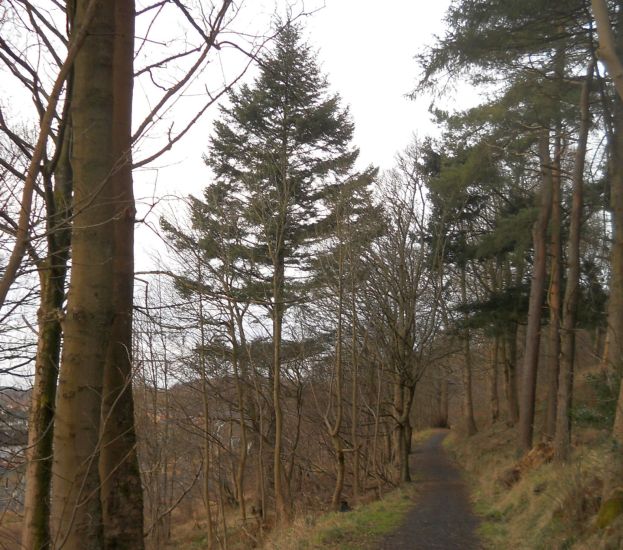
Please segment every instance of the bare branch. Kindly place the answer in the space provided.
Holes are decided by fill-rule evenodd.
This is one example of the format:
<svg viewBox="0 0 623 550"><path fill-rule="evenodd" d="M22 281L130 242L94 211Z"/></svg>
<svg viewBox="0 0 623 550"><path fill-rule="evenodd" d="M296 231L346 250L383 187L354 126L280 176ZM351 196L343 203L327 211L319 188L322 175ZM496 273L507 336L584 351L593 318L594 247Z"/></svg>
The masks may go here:
<svg viewBox="0 0 623 550"><path fill-rule="evenodd" d="M14 281L27 247L29 226L33 195L36 180L40 170L40 164L45 152L45 147L51 128L52 122L56 114L57 104L66 79L69 74L76 56L87 34L89 25L95 14L98 0L90 0L86 11L83 25L73 37L64 62L60 69L49 97L48 104L41 122L39 135L28 169L23 191L15 245L0 283L0 308L4 303L9 290Z"/></svg>

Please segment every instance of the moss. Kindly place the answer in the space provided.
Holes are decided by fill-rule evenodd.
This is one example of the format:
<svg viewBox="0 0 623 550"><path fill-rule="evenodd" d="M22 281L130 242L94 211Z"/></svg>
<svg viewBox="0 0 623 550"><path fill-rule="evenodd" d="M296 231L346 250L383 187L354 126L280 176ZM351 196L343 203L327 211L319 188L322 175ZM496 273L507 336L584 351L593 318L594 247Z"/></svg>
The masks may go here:
<svg viewBox="0 0 623 550"><path fill-rule="evenodd" d="M608 499L603 502L597 515L596 524L600 529L602 529L608 526L623 513L623 489L617 489Z"/></svg>

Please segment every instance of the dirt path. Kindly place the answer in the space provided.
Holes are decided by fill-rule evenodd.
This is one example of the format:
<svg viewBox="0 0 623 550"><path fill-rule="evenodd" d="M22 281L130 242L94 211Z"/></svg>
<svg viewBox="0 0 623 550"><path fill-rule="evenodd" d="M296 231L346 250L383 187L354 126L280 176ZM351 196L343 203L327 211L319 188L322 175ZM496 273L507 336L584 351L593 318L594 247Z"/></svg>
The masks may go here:
<svg viewBox="0 0 623 550"><path fill-rule="evenodd" d="M448 456L441 444L448 432L440 430L432 435L427 441L416 448L411 460L411 472L417 489L416 504L406 517L402 526L382 541L379 550L476 550L481 548L475 533L478 521L472 512L466 487L456 466Z"/></svg>

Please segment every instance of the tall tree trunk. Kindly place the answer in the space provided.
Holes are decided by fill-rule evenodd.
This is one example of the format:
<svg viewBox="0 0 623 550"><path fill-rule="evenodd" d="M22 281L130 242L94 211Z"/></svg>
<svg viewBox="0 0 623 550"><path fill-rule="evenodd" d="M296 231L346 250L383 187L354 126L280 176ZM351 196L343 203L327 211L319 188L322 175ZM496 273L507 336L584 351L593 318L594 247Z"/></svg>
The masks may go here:
<svg viewBox="0 0 623 550"><path fill-rule="evenodd" d="M470 345L470 337L468 325L468 314L464 312L463 319L465 325L463 329L462 340L464 356L462 373L463 375L463 413L464 427L466 435L470 436L477 433L477 429L474 417L472 379L472 359ZM461 266L461 298L464 308L467 304L466 271L466 266Z"/></svg>
<svg viewBox="0 0 623 550"><path fill-rule="evenodd" d="M233 302L228 303L229 320L228 327L229 337L232 347L231 358L234 371L234 375L236 391L236 395L238 403L238 419L240 434L240 453L236 470L235 481L238 502L243 522L246 521L246 507L244 489L244 476L247 458L247 432L245 416L246 403L245 392L243 388L243 379L246 379L246 368L242 367L241 362L245 360L244 354L239 353L245 342L242 332L240 338L240 343L236 333L236 327L238 326L240 330L244 330L242 321L237 322L239 317L235 310L235 306Z"/></svg>
<svg viewBox="0 0 623 550"><path fill-rule="evenodd" d="M574 164L571 218L567 250L568 269L563 308L563 317L560 374L560 380L558 386L558 406L554 444L555 460L564 461L568 459L570 451L570 411L572 400L576 321L578 300L580 291L579 281L580 277L580 234L582 222L583 198L583 179L588 135L590 123L589 102L590 85L592 80L593 68L591 63L586 80L583 85L580 104L581 122Z"/></svg>
<svg viewBox="0 0 623 550"><path fill-rule="evenodd" d="M621 52L619 47L617 47L620 42L620 29L616 29L618 32L613 29L610 22L610 17L606 0L591 0L592 11L597 27L599 42L599 49L598 51L600 59L606 66L608 72L613 80L619 98L623 101L623 64L621 61Z"/></svg>
<svg viewBox="0 0 623 550"><path fill-rule="evenodd" d="M199 319L200 351L199 362L202 394L203 418L203 497L205 502L206 512L206 545L208 550L212 550L215 547L214 526L212 515L210 495L211 457L211 444L209 394L206 357L207 349L207 337L205 324L204 301L201 292L198 297ZM198 277L199 281L203 281L201 259L198 262Z"/></svg>
<svg viewBox="0 0 623 550"><path fill-rule="evenodd" d="M359 501L360 485L360 446L358 433L359 427L358 413L359 383L359 352L357 340L358 322L356 307L356 292L353 259L351 254L351 288L352 330L351 349L352 375L351 402L351 435L353 454L353 501L356 505Z"/></svg>
<svg viewBox="0 0 623 550"><path fill-rule="evenodd" d="M244 484L247 456L247 431L245 417L245 393L243 389L240 372L237 344L236 345L236 350L232 359L234 364L239 415L238 419L240 434L240 453L238 461L236 477L236 491L241 515L243 522L246 521L245 482Z"/></svg>
<svg viewBox="0 0 623 550"><path fill-rule="evenodd" d="M394 401L393 405L396 422L393 433L393 457L398 473L398 479L399 483L411 482L409 459L411 431L410 420L410 414L413 402L414 392L414 387L407 384L404 380L400 380L395 386L394 391Z"/></svg>
<svg viewBox="0 0 623 550"><path fill-rule="evenodd" d="M516 307L514 313L509 320L503 330L502 344L502 349L504 368L505 392L508 415L507 422L511 425L516 425L519 419L519 406L518 385L517 381L518 349L517 345L519 329L519 321ZM504 284L507 288L520 285L524 275L523 265L518 266L514 278L511 269L510 262L505 262L502 273Z"/></svg>
<svg viewBox="0 0 623 550"><path fill-rule="evenodd" d="M439 418L438 423L437 423L439 427L448 428L449 426L449 384L446 376L445 375L441 382L439 404L440 411Z"/></svg>
<svg viewBox="0 0 623 550"><path fill-rule="evenodd" d="M547 256L546 251L547 231L551 209L552 197L552 184L551 161L549 150L549 131L544 129L539 137L539 155L541 166L542 187L541 194L541 202L538 218L533 228L534 258L534 263L531 283L522 380L519 434L519 446L522 451L527 452L532 448L534 425L536 384L540 342L540 334L544 287L545 285Z"/></svg>
<svg viewBox="0 0 623 550"><path fill-rule="evenodd" d="M337 275L338 293L337 324L335 347L334 377L336 385L335 397L333 394L333 387L330 388L329 406L325 414L325 421L336 456L336 479L330 507L334 512L339 510L345 477L345 456L340 433L342 422L343 403L342 380L342 338L344 293L343 288L343 274L344 270L343 253L341 239L341 221L338 216L337 229L338 247L338 271ZM335 399L335 418L332 424L330 417L333 399Z"/></svg>
<svg viewBox="0 0 623 550"><path fill-rule="evenodd" d="M49 549L51 543L49 526L50 514L50 495L52 474L53 436L53 425L61 346L61 320L70 243L69 206L71 200L72 176L69 159L71 134L70 122L65 118L63 135L54 176L54 196L46 197L48 216L48 257L39 270L41 294L38 316L38 337L34 384L32 392L28 434L26 483L22 540L22 548L29 550ZM71 90L70 78L68 86Z"/></svg>
<svg viewBox="0 0 623 550"><path fill-rule="evenodd" d="M113 317L112 259L113 255L112 222L114 214L111 178L114 168L113 150L113 77L114 3L98 3L89 33L75 60L71 114L74 136L80 136L73 141L72 164L74 179L74 221L72 233L72 269L66 316L63 324L64 339L55 418L52 500L52 510L54 546L70 550L99 550L104 546L98 465L100 438L101 399L103 388L103 373ZM80 28L89 1L77 0L75 26Z"/></svg>
<svg viewBox="0 0 623 550"><path fill-rule="evenodd" d="M205 371L203 369L202 374L202 396L204 420L203 427L203 487L202 487L206 510L206 546L207 550L212 550L214 547L214 527L211 508L210 489L211 463L210 425L208 388L207 387Z"/></svg>
<svg viewBox="0 0 623 550"><path fill-rule="evenodd" d="M603 0L592 0L593 14L596 20L599 37L599 57L604 62L617 90L617 94L614 99L613 118L613 132L611 140L609 164L610 200L612 215L613 234L611 254L611 269L610 292L608 304L608 324L605 343L604 358L605 367L619 373L623 372L623 158L623 84L621 36L623 32L623 13L619 8L616 18L615 26L611 26L607 3ZM623 446L623 383L621 383L612 433L613 438Z"/></svg>
<svg viewBox="0 0 623 550"><path fill-rule="evenodd" d="M477 429L474 417L472 378L472 361L469 336L465 336L463 339L464 363L463 368L463 386L464 392L463 411L466 435L470 436L477 433Z"/></svg>
<svg viewBox="0 0 623 550"><path fill-rule="evenodd" d="M560 166L562 149L560 131L558 130L555 140L555 149L552 170L552 202L550 232L550 283L548 292L549 322L548 332L547 391L545 427L545 435L549 440L553 439L556 429L556 420L559 368L560 364L560 326L561 292L562 253L561 234L561 175Z"/></svg>
<svg viewBox="0 0 623 550"><path fill-rule="evenodd" d="M282 444L283 432L283 416L281 398L281 362L282 328L284 305L283 301L284 279L284 261L281 252L276 252L277 258L273 276L273 366L273 402L275 422L275 433L273 459L274 491L276 520L277 524L283 524L289 520L289 513L284 494L283 483Z"/></svg>
<svg viewBox="0 0 623 550"><path fill-rule="evenodd" d="M235 320L239 335L239 343L238 362L240 370L239 399L241 409L240 413L241 431L241 446L245 446L242 450L239 465L239 477L241 485L241 489L244 490L244 474L248 457L249 429L245 420L245 414L251 426L257 426L260 437L255 440L258 444L257 446L253 445L254 441L251 441L251 448L256 448L259 450L261 443L261 428L259 420L258 407L249 396L249 388L255 384L255 377L252 382L250 370L252 363L247 342L244 323L244 311L240 311L237 305L233 303L233 311ZM246 502L241 503L241 512L246 520ZM258 479L258 484L262 485L264 480ZM257 496L261 495L262 491L258 491ZM244 501L244 493L242 497Z"/></svg>
<svg viewBox="0 0 623 550"><path fill-rule="evenodd" d="M505 331L503 343L503 350L505 370L505 388L508 410L508 420L509 424L514 425L518 422L519 418L518 390L517 383L517 332L519 325L516 323Z"/></svg>
<svg viewBox="0 0 623 550"><path fill-rule="evenodd" d="M134 263L134 233L135 211L132 176L131 137L133 81L134 27L134 0L114 0L115 24L113 71L114 98L113 107L113 153L114 165L111 177L111 183L114 195L114 250L113 265L114 318L104 371L102 409L102 443L100 455L101 496L104 527L105 548L112 550L124 548L143 549L143 495L137 455L132 384L132 330Z"/></svg>
<svg viewBox="0 0 623 550"><path fill-rule="evenodd" d="M223 473L222 456L221 449L222 445L218 444L217 449L218 473L219 483L218 481L219 492L218 490L219 498L219 512L222 530L222 535L221 548L224 550L228 550L228 532L227 521L225 511L224 484L225 474Z"/></svg>
<svg viewBox="0 0 623 550"><path fill-rule="evenodd" d="M492 425L493 424L498 421L500 408L499 404L498 389L498 368L500 352L500 336L496 334L493 345L491 363L490 386L490 412Z"/></svg>
<svg viewBox="0 0 623 550"><path fill-rule="evenodd" d="M383 389L382 379L383 371L382 364L379 364L377 368L375 369L377 373L375 402L374 415L374 428L372 450L372 465L377 484L376 485L377 497L381 499L382 491L382 482L379 461L379 453L378 449L379 445L382 398L382 387ZM371 383L370 385L371 389L373 387ZM370 369L372 374L373 369Z"/></svg>
<svg viewBox="0 0 623 550"><path fill-rule="evenodd" d="M252 423L254 421L255 435L255 440L257 449L256 474L256 498L253 513L256 514L259 526L260 539L263 534L263 523L266 519L267 515L266 494L266 487L270 485L269 476L269 472L270 468L265 466L266 464L264 454L265 432L265 416L263 404L263 397L261 391L260 383L261 377L253 361L250 347L245 344L245 349L249 366L253 369L252 378L254 392L255 408L255 415L251 416Z"/></svg>
<svg viewBox="0 0 623 550"><path fill-rule="evenodd" d="M613 233L613 238L611 256L611 269L610 292L608 306L607 359L607 368L619 374L623 371L623 101L616 96L614 112L614 131L612 148L610 176L610 187ZM619 395L612 434L614 439L623 445L623 383Z"/></svg>

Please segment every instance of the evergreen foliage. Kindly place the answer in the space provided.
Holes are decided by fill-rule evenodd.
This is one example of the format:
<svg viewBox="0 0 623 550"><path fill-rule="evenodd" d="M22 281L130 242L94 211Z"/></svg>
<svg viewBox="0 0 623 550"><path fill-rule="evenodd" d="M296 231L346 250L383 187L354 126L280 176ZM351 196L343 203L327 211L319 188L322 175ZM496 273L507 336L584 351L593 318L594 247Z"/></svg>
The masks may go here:
<svg viewBox="0 0 623 550"><path fill-rule="evenodd" d="M351 177L358 152L350 144L353 133L353 125L347 109L341 108L339 95L329 93L326 78L320 73L311 48L302 42L300 27L288 22L279 35L274 49L260 60L260 75L252 85L244 85L229 95L230 105L222 108L221 119L216 122L206 162L215 175L214 193L222 198L233 196L239 201L240 213L250 232L248 243L255 261L269 265L281 260L289 267L306 270L313 255L313 245L330 233L331 225L326 193L333 186L342 184Z"/></svg>

